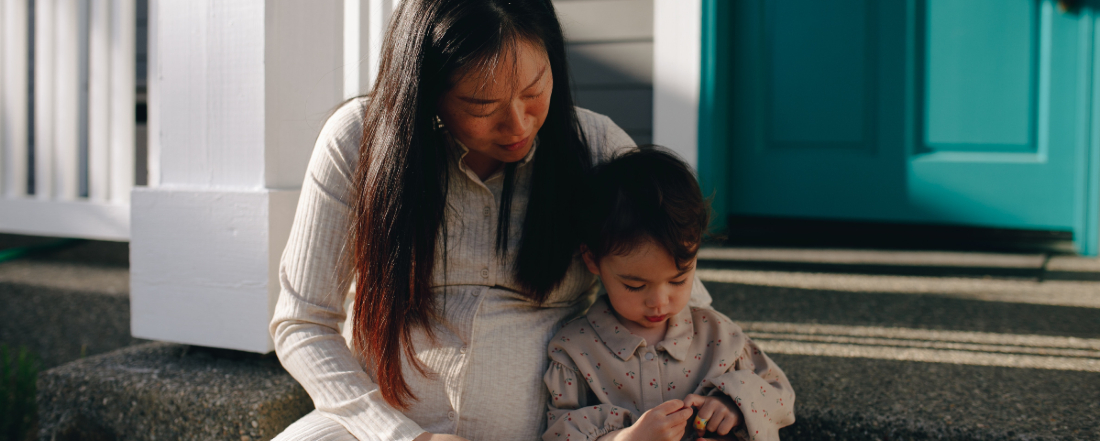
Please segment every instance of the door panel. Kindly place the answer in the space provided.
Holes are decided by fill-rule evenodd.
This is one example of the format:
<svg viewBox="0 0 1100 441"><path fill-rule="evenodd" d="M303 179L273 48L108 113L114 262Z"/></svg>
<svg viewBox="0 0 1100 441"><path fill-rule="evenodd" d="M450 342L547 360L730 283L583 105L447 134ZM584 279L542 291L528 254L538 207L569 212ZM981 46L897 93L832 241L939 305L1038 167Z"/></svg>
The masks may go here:
<svg viewBox="0 0 1100 441"><path fill-rule="evenodd" d="M769 3L764 14L767 51L769 58L767 76L769 94L768 147L847 148L862 148L867 146L866 130L871 124L869 113L873 107L867 100L874 95L871 66L869 44L875 39L868 22L868 0L848 0L824 2L817 0L793 0Z"/></svg>
<svg viewBox="0 0 1100 441"><path fill-rule="evenodd" d="M1036 3L1029 0L934 0L927 3L925 60L926 146L930 151L1007 151L1034 152L1033 132L1035 83L1035 50L1038 45L1036 27Z"/></svg>
<svg viewBox="0 0 1100 441"><path fill-rule="evenodd" d="M1078 42L1071 21L1060 22L1055 36L1056 12L1052 3L1032 0L928 0L924 6L926 21L924 36L913 35L928 42L922 55L924 80L924 136L909 163L908 184L910 204L917 214L933 222L998 227L1073 231L1075 205L1085 201L1076 187L1075 165L1080 159L1074 140L1061 135L1074 132L1075 106L1064 100L1066 94L1083 93L1086 86L1074 81ZM1052 133L1052 117L1069 119L1070 124L1055 122L1059 133ZM919 17L910 21L910 27L920 31ZM1065 82L1055 87L1052 75Z"/></svg>

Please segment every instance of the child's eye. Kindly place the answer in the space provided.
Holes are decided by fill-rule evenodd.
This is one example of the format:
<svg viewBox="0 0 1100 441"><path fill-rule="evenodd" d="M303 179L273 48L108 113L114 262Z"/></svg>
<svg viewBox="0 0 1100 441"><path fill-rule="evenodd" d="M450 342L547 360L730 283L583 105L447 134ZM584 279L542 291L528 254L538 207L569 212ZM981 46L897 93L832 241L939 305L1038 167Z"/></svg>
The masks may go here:
<svg viewBox="0 0 1100 441"><path fill-rule="evenodd" d="M680 286L686 283L686 279L678 281L671 281L670 283L671 285Z"/></svg>
<svg viewBox="0 0 1100 441"><path fill-rule="evenodd" d="M629 291L634 291L632 292L641 291L645 286L646 285L637 286L633 286L624 284L623 286Z"/></svg>

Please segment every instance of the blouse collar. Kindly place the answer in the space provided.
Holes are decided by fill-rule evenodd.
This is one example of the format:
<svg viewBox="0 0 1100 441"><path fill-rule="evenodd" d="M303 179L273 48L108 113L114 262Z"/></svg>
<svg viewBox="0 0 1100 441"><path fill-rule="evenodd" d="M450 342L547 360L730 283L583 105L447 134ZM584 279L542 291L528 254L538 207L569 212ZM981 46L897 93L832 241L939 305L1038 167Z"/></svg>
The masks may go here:
<svg viewBox="0 0 1100 441"><path fill-rule="evenodd" d="M601 296L588 311L586 319L610 351L621 359L625 361L631 358L639 346L644 345L646 340L632 333L618 320L611 307L606 296ZM685 307L669 319L665 338L655 347L659 350L663 350L678 361L683 361L687 354L694 332L691 308Z"/></svg>
<svg viewBox="0 0 1100 441"><path fill-rule="evenodd" d="M474 173L466 165L464 161L465 156L470 152L469 148L443 128L445 135L445 139L449 140L457 148L451 151L457 153L456 161L460 170L468 174ZM519 167L527 165L533 158L539 144L539 138L536 134L530 150L518 163Z"/></svg>

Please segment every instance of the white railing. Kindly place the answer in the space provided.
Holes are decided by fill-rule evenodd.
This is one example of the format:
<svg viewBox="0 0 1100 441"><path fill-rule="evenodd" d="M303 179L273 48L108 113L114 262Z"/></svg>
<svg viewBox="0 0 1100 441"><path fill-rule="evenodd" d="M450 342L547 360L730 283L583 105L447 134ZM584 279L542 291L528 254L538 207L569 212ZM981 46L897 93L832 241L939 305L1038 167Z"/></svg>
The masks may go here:
<svg viewBox="0 0 1100 441"><path fill-rule="evenodd" d="M0 0L0 232L127 241L130 235L130 192L134 184L135 130L135 59L136 13L135 0L32 0ZM33 79L28 63L33 55ZM33 175L33 193L29 181Z"/></svg>

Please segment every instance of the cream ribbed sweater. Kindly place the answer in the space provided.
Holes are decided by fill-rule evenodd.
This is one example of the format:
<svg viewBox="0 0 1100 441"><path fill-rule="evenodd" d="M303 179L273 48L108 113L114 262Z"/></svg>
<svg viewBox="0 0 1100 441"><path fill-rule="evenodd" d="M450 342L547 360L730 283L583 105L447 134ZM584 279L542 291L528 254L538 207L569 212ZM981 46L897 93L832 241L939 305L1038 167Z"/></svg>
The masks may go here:
<svg viewBox="0 0 1100 441"><path fill-rule="evenodd" d="M305 387L318 411L340 423L360 440L411 440L425 431L456 434L471 440L503 439L538 439L544 429L547 394L541 378L547 367L546 346L564 320L579 313L590 303L598 285L596 278L585 270L580 259L575 260L561 285L540 308L521 295L510 271L513 252L500 259L494 250L498 208L503 184L500 172L483 182L459 160L453 166L447 200L448 248L446 266L437 264L432 285L442 296L444 322L436 324L434 345L420 332L413 334L417 357L435 374L426 378L407 368L404 375L418 400L403 413L385 403L365 361L349 349L350 329L344 329L352 268L341 256L348 232L349 196L361 138L365 103L354 99L337 110L322 129L312 153L290 237L280 264L281 293L270 328L282 366ZM578 108L580 124L598 160L608 157L615 149L635 145L629 136L605 116ZM523 225L534 149L517 168L511 225ZM696 279L692 305L708 305L711 297ZM518 249L519 228L511 228L509 251Z"/></svg>

